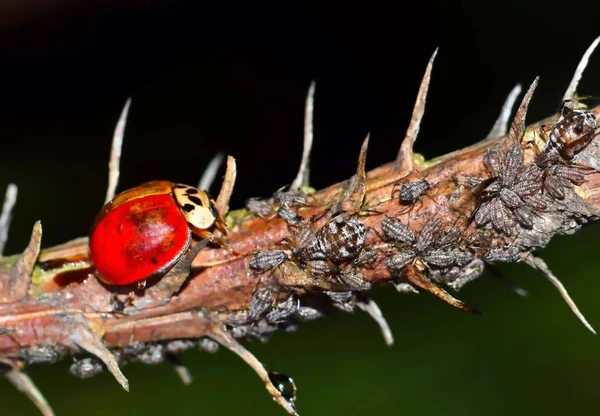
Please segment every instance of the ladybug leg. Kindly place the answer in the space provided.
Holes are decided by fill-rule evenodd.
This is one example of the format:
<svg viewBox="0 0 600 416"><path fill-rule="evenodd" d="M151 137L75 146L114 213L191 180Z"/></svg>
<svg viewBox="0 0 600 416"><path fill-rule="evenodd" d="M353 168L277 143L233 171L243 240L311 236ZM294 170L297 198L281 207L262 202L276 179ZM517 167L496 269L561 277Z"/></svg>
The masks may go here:
<svg viewBox="0 0 600 416"><path fill-rule="evenodd" d="M205 239L226 249L233 255L238 256L241 254L237 252L228 244L221 238L216 236L209 231L205 230L198 230L196 233L200 238Z"/></svg>

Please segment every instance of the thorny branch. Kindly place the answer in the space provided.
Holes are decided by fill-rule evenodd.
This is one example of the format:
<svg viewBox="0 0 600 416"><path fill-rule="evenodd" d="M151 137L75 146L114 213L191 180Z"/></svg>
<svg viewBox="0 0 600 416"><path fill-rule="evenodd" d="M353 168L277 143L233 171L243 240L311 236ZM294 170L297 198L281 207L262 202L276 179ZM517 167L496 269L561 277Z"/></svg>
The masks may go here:
<svg viewBox="0 0 600 416"><path fill-rule="evenodd" d="M227 222L226 248L196 241L185 258L161 280L149 282L145 289L108 287L97 280L88 257L87 237L40 250L42 227L36 222L29 245L21 255L0 257L0 370L39 407L44 415L53 415L52 409L23 370L29 364L57 361L69 354L80 357L69 371L83 379L108 369L126 390L130 384L120 369L128 362L172 361L185 383L191 379L176 354L196 346L213 352L219 344L240 356L255 370L274 399L291 414L296 414L293 380L277 373L271 373L238 341L251 338L266 339L277 329L290 328L336 311L351 312L356 307L370 314L379 326L388 345L394 340L381 311L367 293L375 285L393 284L400 292L428 291L453 306L469 312L479 312L452 295L482 274L485 265L497 262L523 262L541 271L556 287L580 320L594 333L560 281L534 253L558 234L571 234L600 216L600 107L586 109L574 92L599 38L587 50L564 96L566 102L557 114L525 127L527 109L539 79L530 86L510 124L510 115L521 89L519 84L511 92L487 138L466 148L426 162L412 151L422 121L436 50L427 66L410 122L396 160L365 173L369 136L365 140L359 154L357 172L352 178L316 192L308 186L315 84L311 83L306 104L304 150L298 175L287 190L279 189L269 200L250 199L245 209L228 210L236 174L235 159L229 155L224 181L216 206ZM107 201L113 198L118 181L120 152L130 99L116 127L111 154ZM10 185L0 219L0 248L4 247L17 190ZM208 189L223 157L218 155L201 180L202 187ZM183 288L171 295L185 281Z"/></svg>

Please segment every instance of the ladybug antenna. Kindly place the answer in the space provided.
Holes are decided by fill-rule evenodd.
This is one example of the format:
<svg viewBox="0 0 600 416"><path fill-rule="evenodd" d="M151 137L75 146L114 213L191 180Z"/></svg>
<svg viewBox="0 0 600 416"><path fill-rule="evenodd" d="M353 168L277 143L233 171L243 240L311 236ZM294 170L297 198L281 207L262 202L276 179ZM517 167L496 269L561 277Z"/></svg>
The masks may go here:
<svg viewBox="0 0 600 416"><path fill-rule="evenodd" d="M587 66L590 58L592 54L600 42L600 37L597 37L588 48L582 57L576 69L572 79L563 97L563 100L570 100L576 97L576 90L583 73Z"/></svg>
<svg viewBox="0 0 600 416"><path fill-rule="evenodd" d="M524 262L542 273L557 289L567 304L580 321L596 336L596 332L586 319L568 293L566 289L559 279L554 275L547 265L544 260L531 254L524 259Z"/></svg>
<svg viewBox="0 0 600 416"><path fill-rule="evenodd" d="M6 242L7 241L10 224L12 217L12 211L16 202L18 191L18 187L14 184L10 183L6 190L4 202L2 207L2 211L0 215L0 256L3 255Z"/></svg>
<svg viewBox="0 0 600 416"><path fill-rule="evenodd" d="M495 123L490 131L484 140L501 137L505 136L507 133L511 115L516 101L522 90L522 85L517 83L510 92L505 101L503 105L500 113Z"/></svg>
<svg viewBox="0 0 600 416"><path fill-rule="evenodd" d="M109 174L107 191L105 201L107 203L114 198L116 189L118 183L120 172L120 162L123 139L126 122L131 102L131 98L128 98L124 106L114 131L113 136L109 165Z"/></svg>
<svg viewBox="0 0 600 416"><path fill-rule="evenodd" d="M300 167L296 177L293 181L290 187L290 192L296 192L302 188L308 186L309 184L310 156L312 148L314 133L313 135L314 125L314 98L316 83L314 80L310 84L306 98L305 105L304 132L303 150Z"/></svg>
<svg viewBox="0 0 600 416"><path fill-rule="evenodd" d="M223 152L219 152L213 157L205 169L199 181L197 188L201 190L209 191L210 188L214 182L218 171L222 164L225 156Z"/></svg>

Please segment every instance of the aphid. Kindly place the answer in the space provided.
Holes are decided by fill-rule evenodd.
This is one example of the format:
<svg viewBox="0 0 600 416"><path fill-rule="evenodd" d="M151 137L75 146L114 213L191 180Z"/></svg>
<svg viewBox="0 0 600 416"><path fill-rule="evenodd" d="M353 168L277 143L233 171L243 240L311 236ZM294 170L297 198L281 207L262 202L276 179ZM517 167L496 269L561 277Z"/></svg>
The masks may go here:
<svg viewBox="0 0 600 416"><path fill-rule="evenodd" d="M486 201L481 203L479 207L475 213L474 218L475 221L478 226L483 226L491 221L492 205L492 201Z"/></svg>
<svg viewBox="0 0 600 416"><path fill-rule="evenodd" d="M547 208L547 202L543 194L533 194L528 196L523 197L524 202L528 205L527 206L537 211L545 211Z"/></svg>
<svg viewBox="0 0 600 416"><path fill-rule="evenodd" d="M330 263L324 260L314 260L306 262L306 269L308 274L312 276L317 278L321 278L329 276L336 273L337 269L331 267Z"/></svg>
<svg viewBox="0 0 600 416"><path fill-rule="evenodd" d="M200 238L226 245L213 236L211 231L215 228L225 232L224 223L217 211L214 202L206 192L189 186L166 181L151 181L117 195L101 209L94 222L89 242L90 256L98 278L106 284L121 286L145 281L151 277L162 275L172 268L186 253L192 241L192 233Z"/></svg>
<svg viewBox="0 0 600 416"><path fill-rule="evenodd" d="M186 340L180 339L182 340L177 340L171 341L165 344L165 353L174 355L182 353L196 346L197 342L190 340Z"/></svg>
<svg viewBox="0 0 600 416"><path fill-rule="evenodd" d="M267 321L272 323L276 323L284 321L295 313L298 309L299 305L299 301L297 297L292 294L285 301L280 303L271 311L267 313L266 317Z"/></svg>
<svg viewBox="0 0 600 416"><path fill-rule="evenodd" d="M279 203L282 205L286 205L290 207L297 206L304 206L308 205L308 200L306 194L302 192L283 191L282 187L273 194L274 201Z"/></svg>
<svg viewBox="0 0 600 416"><path fill-rule="evenodd" d="M503 204L510 209L514 209L519 207L524 204L520 197L516 193L511 190L507 188L502 188L499 193L499 197Z"/></svg>
<svg viewBox="0 0 600 416"><path fill-rule="evenodd" d="M266 218L271 214L273 207L272 202L268 200L257 198L251 198L246 201L246 207L249 211L258 216L262 218Z"/></svg>
<svg viewBox="0 0 600 416"><path fill-rule="evenodd" d="M333 302L333 306L342 311L347 313L351 313L354 309L356 305L356 297L352 291L343 292L327 291L325 293Z"/></svg>
<svg viewBox="0 0 600 416"><path fill-rule="evenodd" d="M515 218L520 225L530 230L533 226L533 214L530 208L526 206L522 206L517 208L513 211Z"/></svg>
<svg viewBox="0 0 600 416"><path fill-rule="evenodd" d="M402 251L393 255L387 259L387 263L386 264L392 275L397 275L400 271L403 268L414 260L417 254L414 250L410 250Z"/></svg>
<svg viewBox="0 0 600 416"><path fill-rule="evenodd" d="M382 232L386 239L393 241L413 245L416 239L414 235L410 229L403 224L397 218L389 217L384 219L381 223Z"/></svg>
<svg viewBox="0 0 600 416"><path fill-rule="evenodd" d="M447 267L455 263L455 259L454 252L451 250L437 249L428 251L421 256L423 261L427 264L439 267Z"/></svg>
<svg viewBox="0 0 600 416"><path fill-rule="evenodd" d="M417 289L415 287L408 283L404 282L399 282L397 283L393 283L396 289L399 293L408 294L417 294L419 293Z"/></svg>
<svg viewBox="0 0 600 416"><path fill-rule="evenodd" d="M434 218L426 223L421 230L415 244L415 248L418 253L422 253L428 249L433 243L442 227L443 223L440 218Z"/></svg>
<svg viewBox="0 0 600 416"><path fill-rule="evenodd" d="M510 246L508 247L497 247L493 248L484 255L484 260L491 263L498 262L514 262L518 261L520 257L520 253L518 247L514 246Z"/></svg>
<svg viewBox="0 0 600 416"><path fill-rule="evenodd" d="M297 395L297 390L294 382L292 378L286 375L275 372L269 372L268 375L271 382L287 402L288 402L293 406L295 406L295 402Z"/></svg>
<svg viewBox="0 0 600 416"><path fill-rule="evenodd" d="M560 179L554 176L546 176L544 182L544 188L548 195L555 199L562 200L565 198L565 192L563 184Z"/></svg>
<svg viewBox="0 0 600 416"><path fill-rule="evenodd" d="M456 291L460 291L464 285L472 281L481 276L484 270L484 262L478 258L471 260L473 261L463 267L458 269L457 273L453 277L453 278L446 283L449 287Z"/></svg>
<svg viewBox="0 0 600 416"><path fill-rule="evenodd" d="M459 266L463 266L467 264L472 261L473 257L473 254L469 251L463 250L456 248L453 249L453 254L455 259L455 263Z"/></svg>
<svg viewBox="0 0 600 416"><path fill-rule="evenodd" d="M497 148L488 148L484 154L483 163L492 178L500 177L503 165L502 158L501 154Z"/></svg>
<svg viewBox="0 0 600 416"><path fill-rule="evenodd" d="M337 277L340 282L345 285L353 291L362 291L371 289L372 285L370 281L363 276L360 272L349 271L343 270L337 274Z"/></svg>
<svg viewBox="0 0 600 416"><path fill-rule="evenodd" d="M317 319L322 317L323 313L316 309L308 306L300 306L296 311L294 315L298 320L303 321L309 321Z"/></svg>
<svg viewBox="0 0 600 416"><path fill-rule="evenodd" d="M284 251L280 250L273 250L269 251L264 251L256 253L249 262L249 267L255 271L260 272L265 272L273 269L281 264L288 259L287 255Z"/></svg>
<svg viewBox="0 0 600 416"><path fill-rule="evenodd" d="M555 177L567 180L576 185L581 185L585 180L585 176L587 172L583 169L571 166L555 165L550 168L549 170Z"/></svg>
<svg viewBox="0 0 600 416"><path fill-rule="evenodd" d="M279 207L277 211L277 215L284 220L290 225L295 226L300 226L303 220L302 219L295 210L291 209L288 205L284 204Z"/></svg>
<svg viewBox="0 0 600 416"><path fill-rule="evenodd" d="M461 230L457 226L453 225L443 232L436 244L440 248L446 248L458 244L461 238Z"/></svg>
<svg viewBox="0 0 600 416"><path fill-rule="evenodd" d="M253 294L251 298L250 307L248 313L248 318L250 321L254 321L264 314L268 309L272 307L273 303L273 296L271 290L268 288L258 288Z"/></svg>
<svg viewBox="0 0 600 416"><path fill-rule="evenodd" d="M247 310L239 310L241 311L236 311L231 313L227 318L227 322L231 325L235 327L247 324L249 321L249 311Z"/></svg>
<svg viewBox="0 0 600 416"><path fill-rule="evenodd" d="M422 179L412 182L404 183L401 187L399 193L399 198L400 202L405 204L412 203L418 198L425 192L430 189L430 185L428 181L424 179Z"/></svg>
<svg viewBox="0 0 600 416"><path fill-rule="evenodd" d="M20 358L28 364L49 364L57 362L62 359L66 352L66 350L63 346L57 345L30 345L32 346L25 347L20 350Z"/></svg>
<svg viewBox="0 0 600 416"><path fill-rule="evenodd" d="M566 100L561 105L561 114L549 134L545 145L535 159L536 165L542 168L555 163L563 161L561 160L569 161L589 144L593 138L598 127L595 115L591 111L583 110L574 110L566 105ZM541 133L545 135L543 128Z"/></svg>
<svg viewBox="0 0 600 416"><path fill-rule="evenodd" d="M366 248L361 250L358 256L354 259L352 264L356 267L370 266L377 260L379 252L376 248Z"/></svg>
<svg viewBox="0 0 600 416"><path fill-rule="evenodd" d="M102 362L98 359L94 358L84 358L73 363L69 368L69 373L74 376L79 378L84 379L90 378L98 374L103 373L106 369Z"/></svg>
<svg viewBox="0 0 600 416"><path fill-rule="evenodd" d="M149 344L143 352L134 357L134 360L144 364L150 365L154 365L163 363L165 359L165 353L163 344Z"/></svg>
<svg viewBox="0 0 600 416"><path fill-rule="evenodd" d="M498 198L496 198L491 201L490 207L491 211L491 221L495 229L499 231L504 233L509 236L513 234L516 224L513 218L513 216L510 210L503 205L502 201Z"/></svg>
<svg viewBox="0 0 600 416"><path fill-rule="evenodd" d="M210 353L214 353L218 351L220 347L220 344L210 338L206 337L202 337L199 341L198 347L199 345L200 350Z"/></svg>
<svg viewBox="0 0 600 416"><path fill-rule="evenodd" d="M519 171L523 163L523 155L521 150L521 146L518 142L510 146L507 150L504 159L504 164L500 176L502 180L504 187L510 187L513 185Z"/></svg>

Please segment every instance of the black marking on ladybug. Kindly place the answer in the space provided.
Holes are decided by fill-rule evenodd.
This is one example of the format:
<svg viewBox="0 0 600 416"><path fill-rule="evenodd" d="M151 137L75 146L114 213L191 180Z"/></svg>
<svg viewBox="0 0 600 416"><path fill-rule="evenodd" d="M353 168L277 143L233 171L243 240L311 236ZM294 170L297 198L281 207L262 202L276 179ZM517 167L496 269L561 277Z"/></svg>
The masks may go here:
<svg viewBox="0 0 600 416"><path fill-rule="evenodd" d="M198 189L192 188L188 188L186 192L186 194L191 195L197 194L199 192Z"/></svg>
<svg viewBox="0 0 600 416"><path fill-rule="evenodd" d="M188 204L186 203L180 208L184 211L189 213L195 209L195 206L192 204Z"/></svg>
<svg viewBox="0 0 600 416"><path fill-rule="evenodd" d="M199 206L203 206L201 199L195 196L188 196L188 200L189 200L193 203ZM188 192L189 194L189 191Z"/></svg>

